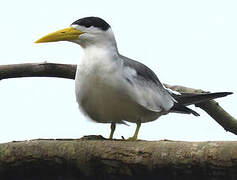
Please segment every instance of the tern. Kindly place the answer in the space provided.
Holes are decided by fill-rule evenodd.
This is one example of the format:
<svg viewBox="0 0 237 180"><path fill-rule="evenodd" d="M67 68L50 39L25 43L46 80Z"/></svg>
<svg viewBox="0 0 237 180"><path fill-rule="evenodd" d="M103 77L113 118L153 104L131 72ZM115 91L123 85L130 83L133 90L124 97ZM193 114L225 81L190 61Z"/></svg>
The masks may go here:
<svg viewBox="0 0 237 180"><path fill-rule="evenodd" d="M199 114L186 106L217 98L226 96L233 93L229 92L222 92L202 94L184 94L186 93L177 94L164 87L154 72L146 66L139 62L126 57L120 54L118 50L114 34L109 24L104 20L98 17L87 17L74 21L69 27L46 35L34 42L37 43L62 41L69 41L80 45L83 49L84 53L78 64L75 79L75 86L76 98L79 105L79 109L88 117L94 121L101 123L111 123L111 130L109 138L112 139L117 124L126 124L126 122L137 123L134 135L127 140L137 140L139 130L142 123L150 122L156 120L161 116L170 113L175 113L192 114L199 117Z"/></svg>

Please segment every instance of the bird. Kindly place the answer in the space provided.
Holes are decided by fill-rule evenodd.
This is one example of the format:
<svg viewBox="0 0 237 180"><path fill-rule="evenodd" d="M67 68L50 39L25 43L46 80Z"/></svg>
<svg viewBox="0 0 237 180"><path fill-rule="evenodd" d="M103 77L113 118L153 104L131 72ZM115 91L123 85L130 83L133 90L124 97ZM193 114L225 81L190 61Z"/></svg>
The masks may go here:
<svg viewBox="0 0 237 180"><path fill-rule="evenodd" d="M68 27L46 35L34 42L41 43L61 41L68 41L80 45L83 50L83 54L77 66L75 81L75 89L76 99L79 105L81 112L90 119L99 123L111 123L109 139L113 139L114 132L116 128L116 124L127 124L126 122L136 123L136 129L134 135L126 140L136 141L140 127L142 123L150 122L156 120L161 116L171 113L191 114L195 116L200 116L197 112L186 106L194 104L233 94L231 92L223 92L200 94L176 93L164 87L154 72L141 62L134 60L120 54L118 50L114 34L110 25L100 17L91 16L79 19L75 21Z"/></svg>

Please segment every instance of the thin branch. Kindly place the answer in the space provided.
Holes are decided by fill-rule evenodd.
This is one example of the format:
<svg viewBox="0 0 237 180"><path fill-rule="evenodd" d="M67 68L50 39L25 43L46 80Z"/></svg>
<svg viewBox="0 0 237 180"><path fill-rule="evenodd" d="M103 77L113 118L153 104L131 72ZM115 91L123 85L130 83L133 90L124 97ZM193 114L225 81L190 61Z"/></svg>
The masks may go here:
<svg viewBox="0 0 237 180"><path fill-rule="evenodd" d="M60 64L43 62L41 63L29 63L19 64L5 65L1 65L0 68L0 79L16 78L25 77L54 77L63 78L74 79L75 77L76 69L76 65L68 64Z"/></svg>
<svg viewBox="0 0 237 180"><path fill-rule="evenodd" d="M16 78L23 77L55 77L73 79L75 78L76 66L77 65L67 64L59 64L43 62L44 63L27 63L23 64L1 65L0 68L0 79ZM231 132L237 135L237 120L225 111L216 101L212 100L213 101L209 101L198 104L195 105L199 107L205 111L217 122L227 131ZM206 93L205 91L198 89L189 88L182 86L173 86L165 84L165 86L169 88L180 92L197 93Z"/></svg>
<svg viewBox="0 0 237 180"><path fill-rule="evenodd" d="M200 108L206 112L208 114L220 125L227 131L231 132L237 135L237 120L222 108L215 100L210 100L212 101L208 101L197 104L195 106ZM173 86L166 84L164 84L164 86L178 92L182 93L207 93L207 92L200 89L195 89L182 86Z"/></svg>

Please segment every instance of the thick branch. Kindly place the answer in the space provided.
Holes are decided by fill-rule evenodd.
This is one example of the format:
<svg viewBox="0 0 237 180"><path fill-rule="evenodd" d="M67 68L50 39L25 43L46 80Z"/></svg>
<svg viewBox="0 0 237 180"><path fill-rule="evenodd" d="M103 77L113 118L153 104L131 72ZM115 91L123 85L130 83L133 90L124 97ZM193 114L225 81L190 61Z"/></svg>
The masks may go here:
<svg viewBox="0 0 237 180"><path fill-rule="evenodd" d="M29 63L21 64L5 65L1 65L0 68L0 79L14 78L21 77L54 77L74 79L76 70L76 65L63 64L59 64L43 62L44 63ZM237 120L229 114L222 108L218 104L216 101L207 101L209 102L200 103L195 106L199 107L205 111L214 119L227 131L229 131L235 134L237 134ZM165 86L172 89L180 92L199 93L206 93L205 91L196 89L189 88L181 86L172 86L165 84Z"/></svg>
<svg viewBox="0 0 237 180"><path fill-rule="evenodd" d="M164 141L138 141L134 142L113 140L95 139L93 136L92 139L66 140L37 140L0 144L0 177L7 179L17 177L18 180L25 179L38 179L38 175L43 179L83 179L87 178L96 179L151 179L180 179L184 180L189 179L195 180L196 179L237 179L237 142L186 142Z"/></svg>

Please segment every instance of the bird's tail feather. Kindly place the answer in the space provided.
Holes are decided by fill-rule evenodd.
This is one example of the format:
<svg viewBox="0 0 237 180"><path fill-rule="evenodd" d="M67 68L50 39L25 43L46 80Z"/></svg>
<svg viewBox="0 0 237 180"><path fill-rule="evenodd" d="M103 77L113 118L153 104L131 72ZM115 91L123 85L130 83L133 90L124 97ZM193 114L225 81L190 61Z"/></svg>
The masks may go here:
<svg viewBox="0 0 237 180"><path fill-rule="evenodd" d="M177 103L173 104L175 105L170 109L170 112L178 113L187 114L192 114L196 116L200 116L197 112L181 104Z"/></svg>
<svg viewBox="0 0 237 180"><path fill-rule="evenodd" d="M232 92L219 92L215 93L198 94L188 93L182 93L181 95L173 94L174 99L177 101L174 105L170 110L172 112L188 114L192 114L196 116L199 116L199 114L193 110L185 106L187 106L192 104L196 104L214 99L227 96L228 95L232 94Z"/></svg>
<svg viewBox="0 0 237 180"><path fill-rule="evenodd" d="M201 94L185 93L180 94L182 95L177 95L173 96L176 101L181 104L185 106L187 106L193 104L197 104L202 102L207 101L218 98L227 96L228 95L232 94L232 92L218 92L216 93L211 93Z"/></svg>

